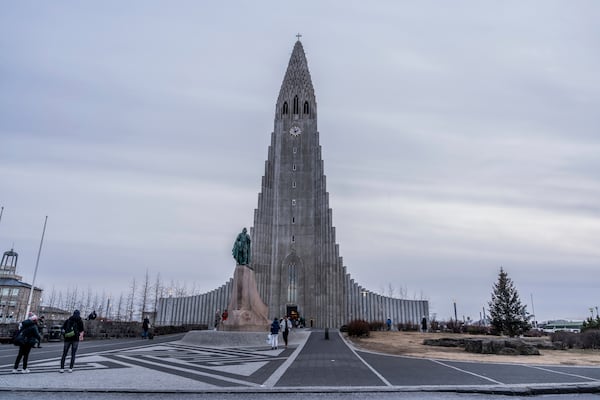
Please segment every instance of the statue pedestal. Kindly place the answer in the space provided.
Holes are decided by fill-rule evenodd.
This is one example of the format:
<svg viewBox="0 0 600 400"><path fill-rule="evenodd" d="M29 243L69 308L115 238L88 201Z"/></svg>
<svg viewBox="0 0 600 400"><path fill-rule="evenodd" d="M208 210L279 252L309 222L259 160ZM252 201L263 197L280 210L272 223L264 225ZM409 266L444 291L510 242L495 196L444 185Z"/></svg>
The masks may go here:
<svg viewBox="0 0 600 400"><path fill-rule="evenodd" d="M228 331L243 331L266 332L270 324L268 316L268 307L262 300L259 295L255 278L254 271L246 266L237 264L234 273L231 297L228 306L228 319L222 322L223 330Z"/></svg>

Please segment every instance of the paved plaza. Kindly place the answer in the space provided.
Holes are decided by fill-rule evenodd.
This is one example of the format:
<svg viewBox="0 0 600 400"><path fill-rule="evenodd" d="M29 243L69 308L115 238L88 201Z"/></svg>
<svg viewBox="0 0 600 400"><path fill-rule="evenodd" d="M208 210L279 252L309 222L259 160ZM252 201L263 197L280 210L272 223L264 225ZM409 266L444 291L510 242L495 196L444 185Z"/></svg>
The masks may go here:
<svg viewBox="0 0 600 400"><path fill-rule="evenodd" d="M332 331L327 340L323 331L296 330L291 333L290 347L273 350L266 344L266 333L250 335L248 340L232 340L233 345L227 345L229 332L196 332L182 337L162 338L153 341L129 340L119 348L105 350L110 341L87 341L82 343L74 372L58 373L58 360L62 343L33 350L29 374L11 374L12 365L7 363L10 351L13 361L17 347L2 345L3 363L0 367L0 391L57 391L185 393L252 392L280 391L299 392L442 392L516 394L571 393L600 393L600 367L544 366L463 362L412 358L371 353L355 349L337 332Z"/></svg>

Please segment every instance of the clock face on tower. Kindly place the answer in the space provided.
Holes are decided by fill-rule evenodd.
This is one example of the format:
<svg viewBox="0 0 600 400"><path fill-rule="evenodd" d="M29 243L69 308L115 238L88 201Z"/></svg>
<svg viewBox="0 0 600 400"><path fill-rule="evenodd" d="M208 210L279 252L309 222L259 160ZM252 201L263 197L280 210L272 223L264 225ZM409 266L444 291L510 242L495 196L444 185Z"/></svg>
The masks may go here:
<svg viewBox="0 0 600 400"><path fill-rule="evenodd" d="M289 131L292 136L296 137L300 135L301 134L301 130L300 127L296 126L292 126Z"/></svg>

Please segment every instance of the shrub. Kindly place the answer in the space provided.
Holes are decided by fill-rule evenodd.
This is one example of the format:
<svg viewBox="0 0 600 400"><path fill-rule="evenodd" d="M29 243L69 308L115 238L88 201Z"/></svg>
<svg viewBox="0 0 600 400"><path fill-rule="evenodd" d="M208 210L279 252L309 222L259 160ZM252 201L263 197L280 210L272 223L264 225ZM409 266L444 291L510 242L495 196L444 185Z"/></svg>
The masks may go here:
<svg viewBox="0 0 600 400"><path fill-rule="evenodd" d="M369 324L369 330L372 331L382 331L386 329L386 325L385 322L381 321L371 321Z"/></svg>
<svg viewBox="0 0 600 400"><path fill-rule="evenodd" d="M455 333L462 333L463 331L463 327L464 325L462 321L458 321L450 319L446 324L447 329L452 332Z"/></svg>
<svg viewBox="0 0 600 400"><path fill-rule="evenodd" d="M348 325L348 335L350 336L363 337L363 336L368 337L370 331L369 327L369 323L363 320L352 320Z"/></svg>
<svg viewBox="0 0 600 400"><path fill-rule="evenodd" d="M486 326L478 325L469 325L465 327L466 333L474 335L484 335L489 334L490 327Z"/></svg>
<svg viewBox="0 0 600 400"><path fill-rule="evenodd" d="M542 337L545 335L543 331L538 329L530 329L530 330L524 333L523 336L528 337Z"/></svg>
<svg viewBox="0 0 600 400"><path fill-rule="evenodd" d="M419 324L407 323L398 323L397 326L398 331L418 331L420 330L420 326Z"/></svg>
<svg viewBox="0 0 600 400"><path fill-rule="evenodd" d="M589 329L584 332L580 334L581 343L581 347L585 349L600 349L600 329Z"/></svg>
<svg viewBox="0 0 600 400"><path fill-rule="evenodd" d="M567 348L571 349L575 347L581 347L580 336L576 333L564 331L558 331L551 334L551 340L553 343L560 344L562 348Z"/></svg>

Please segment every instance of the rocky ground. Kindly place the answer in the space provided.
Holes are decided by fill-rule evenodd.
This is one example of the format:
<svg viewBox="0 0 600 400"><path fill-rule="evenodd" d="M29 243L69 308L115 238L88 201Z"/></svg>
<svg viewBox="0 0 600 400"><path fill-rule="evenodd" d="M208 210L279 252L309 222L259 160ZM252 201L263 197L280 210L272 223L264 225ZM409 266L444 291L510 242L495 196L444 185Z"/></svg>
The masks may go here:
<svg viewBox="0 0 600 400"><path fill-rule="evenodd" d="M423 345L424 339L457 338L474 338L474 335L467 335L443 333L428 333L392 331L388 332L371 332L370 338L350 338L357 348L382 353L415 357L467 361L514 363L546 365L600 366L600 350L581 350L577 349L561 350L552 350L540 349L540 355L535 356L480 354L467 353L463 348L444 347Z"/></svg>

